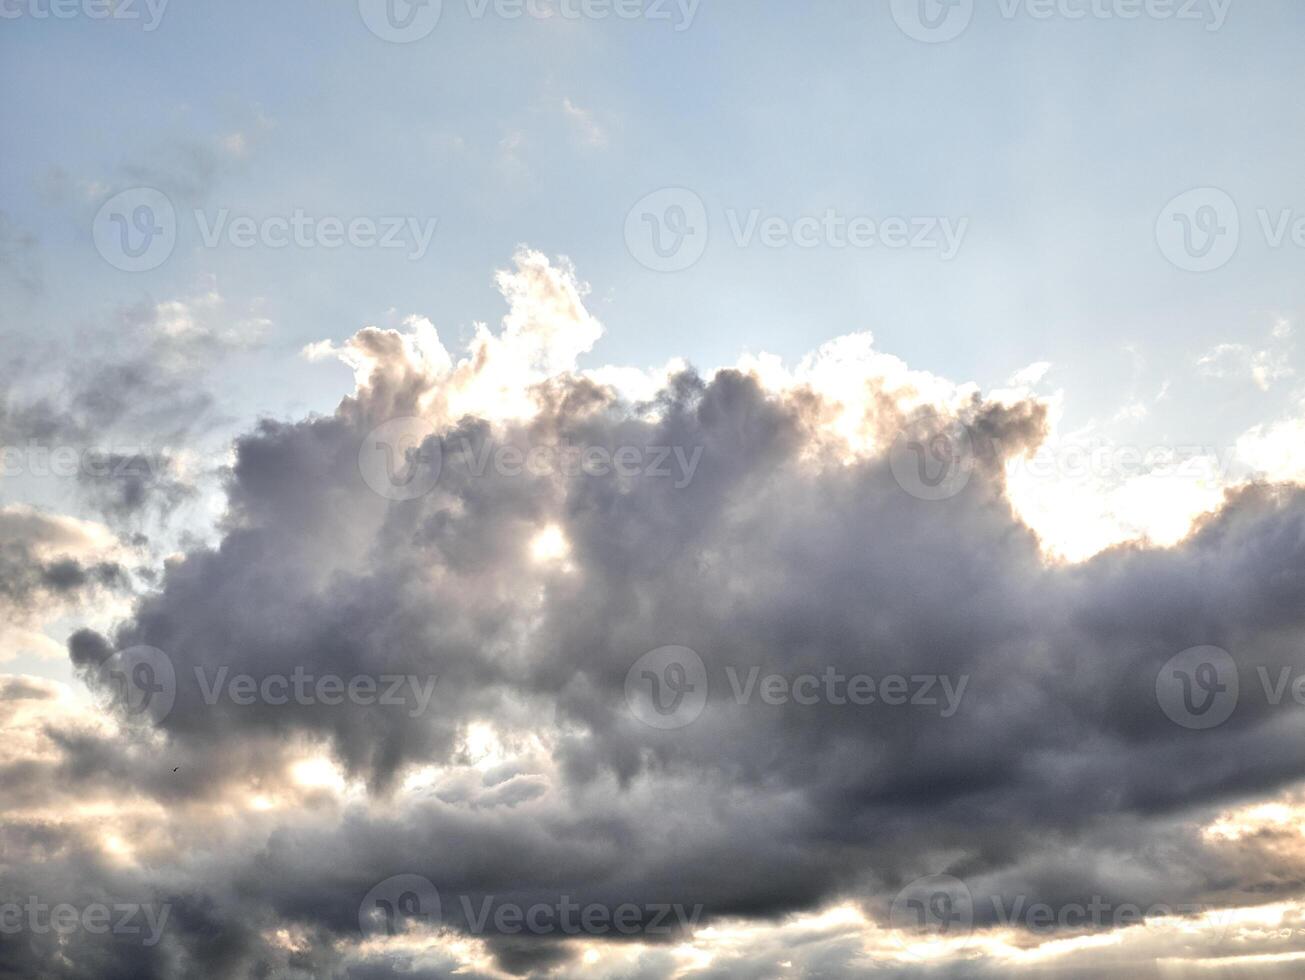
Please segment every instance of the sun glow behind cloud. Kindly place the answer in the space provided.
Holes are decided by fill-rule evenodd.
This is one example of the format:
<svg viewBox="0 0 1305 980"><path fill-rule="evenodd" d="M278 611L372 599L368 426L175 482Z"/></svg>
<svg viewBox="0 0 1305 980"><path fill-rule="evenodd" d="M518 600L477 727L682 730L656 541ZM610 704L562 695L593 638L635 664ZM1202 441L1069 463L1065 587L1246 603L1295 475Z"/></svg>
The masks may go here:
<svg viewBox="0 0 1305 980"><path fill-rule="evenodd" d="M412 588L424 603L445 602L444 612L467 607L496 624L505 594L521 600L526 613L496 640L487 669L565 686L565 711L526 687L515 699L498 691L447 732L448 758L437 741L397 770L395 782L367 782L367 755L335 757L329 733L301 741L270 737L205 775L184 806L164 809L141 792L135 801L88 789L73 803L14 809L26 819L54 819L88 834L101 861L126 873L151 868L175 845L192 840L184 818L218 822L223 842L270 840L310 848L341 822L439 823L463 829L491 826L525 814L533 826L598 799L604 804L644 791L640 775L579 790L569 780L568 766L584 767L601 746L592 732L612 708L594 699L595 674L575 665L548 676L550 646L536 635L550 600L584 584L593 538L572 534L574 513L557 505L523 508L503 538L477 538L473 549L442 553L441 521L469 521L476 499L451 480L437 488L438 516L415 534L402 523L415 511L365 497L366 515L351 528L381 529L421 541L420 559L386 585L387 596ZM1184 473L1119 473L1111 444L1099 433L1059 433L1065 394L1044 391L1049 365L1030 365L985 399L980 389L912 370L861 333L835 339L790 368L770 354L744 358L732 369L760 382L761 398L723 432L742 441L756 413L782 405L806 440L796 454L800 476L880 465L904 419L919 411L976 422L978 411L1038 406L1046 411L1049 471L1018 451L1005 461L1005 495L993 493L1037 532L1047 562L1081 561L1116 543L1138 539L1173 546L1245 476L1223 459L1206 458ZM971 960L1003 968L1041 969L1096 958L1103 962L1141 962L1178 949L1221 950L1229 920L1240 943L1275 958L1293 954L1264 948L1301 910L1290 902L1186 918L1156 918L1137 928L1039 934L1003 926L935 940L896 932L850 895L802 914L764 921L720 917L667 943L567 939L580 969L618 977L652 963L672 977L707 969L801 972L808 950L832 952L868 969ZM634 402L660 374L610 366L583 372L577 360L594 346L602 327L582 306L587 291L570 268L525 251L499 282L511 310L499 334L478 329L470 357L455 360L428 319L411 317L400 332L368 328L342 344L313 348L352 365L358 386L339 417L363 429L412 402L436 428L454 426L467 412L482 418L494 436L536 425L552 440L558 376L604 379ZM429 966L504 976L487 940L446 930L385 940L338 941L347 956L406 954ZM65 689L45 700L19 700L5 760L53 765L60 751L38 719L80 724L106 738L120 726L99 709L72 711ZM1254 847L1280 857L1294 848L1301 821L1285 800L1227 813L1200 831L1207 848ZM119 760L129 774L151 773L145 786L190 778L161 763L162 734L151 743L140 733ZM480 582L451 601L439 592L439 576L483 572L495 559L514 570L500 594ZM694 557L702 588L710 587L716 566L739 558L714 542ZM340 560L342 576L371 570L374 553L360 546L354 568L337 555L313 555L313 574L328 560ZM268 931L268 945L295 955L310 940L288 928ZM766 572L766 560L736 567L731 601L746 602L749 576ZM1107 465L1072 466L1077 443L1106 447ZM97 528L69 525L56 530L83 545ZM450 662L455 672L478 656L479 639ZM676 813L665 797L652 797L636 808ZM620 823L624 813L600 810L594 827ZM442 630L421 640L435 651L447 638ZM688 800L704 795L698 786L676 787ZM370 737L378 719L368 718L358 729ZM381 648L379 628L362 646ZM542 718L558 728L531 734ZM612 500L624 506L623 487L614 487ZM232 472L248 461L233 451Z"/></svg>

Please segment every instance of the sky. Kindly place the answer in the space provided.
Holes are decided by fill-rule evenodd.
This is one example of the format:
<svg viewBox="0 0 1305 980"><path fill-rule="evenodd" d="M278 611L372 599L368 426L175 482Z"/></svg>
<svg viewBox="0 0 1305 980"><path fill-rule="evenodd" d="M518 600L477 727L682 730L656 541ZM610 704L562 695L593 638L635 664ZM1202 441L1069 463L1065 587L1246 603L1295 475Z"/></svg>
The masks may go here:
<svg viewBox="0 0 1305 980"><path fill-rule="evenodd" d="M1305 246L1303 9L1291 0L839 0L815 4L652 0L327 0L316 4L145 0L0 0L0 453L0 859L0 977L685 977L1290 976L1305 956L1304 744L1305 569Z"/></svg>

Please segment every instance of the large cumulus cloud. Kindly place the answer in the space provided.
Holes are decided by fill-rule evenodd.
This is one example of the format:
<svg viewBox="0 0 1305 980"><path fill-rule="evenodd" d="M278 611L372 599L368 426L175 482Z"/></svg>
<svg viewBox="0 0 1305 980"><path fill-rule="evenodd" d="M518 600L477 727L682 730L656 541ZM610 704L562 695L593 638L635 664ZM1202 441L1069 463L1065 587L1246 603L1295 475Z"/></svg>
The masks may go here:
<svg viewBox="0 0 1305 980"><path fill-rule="evenodd" d="M387 876L416 873L437 884L454 933L474 929L464 910L492 901L701 906L703 922L770 922L847 901L870 923L888 924L891 897L912 878L944 872L968 883L980 928L998 924L991 899L1020 895L1027 901L1250 905L1298 896L1305 866L1260 862L1199 832L1221 808L1279 791L1305 777L1305 715L1248 696L1223 726L1203 732L1178 726L1156 705L1156 675L1179 650L1208 643L1230 650L1250 691L1259 666L1301 668L1305 630L1305 492L1291 486L1247 486L1175 548L1123 545L1076 566L1049 562L1006 495L1005 462L1037 447L1047 427L1043 405L941 386L872 359L851 388L768 383L760 370L667 371L652 398L638 401L572 367L598 336L572 273L528 252L500 283L513 308L499 337L481 328L469 357L455 363L425 321L400 332L369 328L335 351L355 366L360 386L331 416L262 423L235 443L220 541L179 555L116 631L75 634L69 655L93 688L113 651L144 645L165 651L176 672L176 704L158 724L105 732L69 725L52 732L43 757L12 776L35 799L73 778L79 789L166 808L128 872L80 871L73 843L54 866L69 879L149 892L177 909L169 935L130 969L229 975L390 975L401 968L378 949L359 950L358 902ZM965 692L949 714L929 704L738 704L730 678L757 673L944 677ZM436 677L430 705L211 703L198 676L291 674ZM692 648L704 662L710 695L692 723L663 731L640 722L626 699L627 672L645 652L671 644ZM903 489L890 460L896 433L942 431L959 419L971 434L973 477L954 497L928 501ZM430 436L405 462L439 471L424 495L394 501L369 485L358 459L379 428L395 418L423 418ZM569 446L697 461L692 474L477 464L500 450ZM483 931L495 970L574 969L565 935L500 935ZM813 937L812 975L866 968L837 935ZM282 786L295 763L322 755L340 769L332 792ZM26 954L55 972L87 976L105 950L77 951L66 964L38 945ZM728 975L766 975L781 954L733 957ZM254 796L271 803L224 825L217 814ZM655 948L641 964L651 977L671 971Z"/></svg>

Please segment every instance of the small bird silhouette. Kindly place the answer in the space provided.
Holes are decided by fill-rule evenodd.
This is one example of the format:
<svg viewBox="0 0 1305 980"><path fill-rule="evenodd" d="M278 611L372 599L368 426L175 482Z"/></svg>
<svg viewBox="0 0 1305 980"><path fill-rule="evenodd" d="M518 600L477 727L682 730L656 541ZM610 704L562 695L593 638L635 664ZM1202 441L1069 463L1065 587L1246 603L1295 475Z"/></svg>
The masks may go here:
<svg viewBox="0 0 1305 980"><path fill-rule="evenodd" d="M174 767L174 769L172 770L174 773L178 771L179 767Z"/></svg>

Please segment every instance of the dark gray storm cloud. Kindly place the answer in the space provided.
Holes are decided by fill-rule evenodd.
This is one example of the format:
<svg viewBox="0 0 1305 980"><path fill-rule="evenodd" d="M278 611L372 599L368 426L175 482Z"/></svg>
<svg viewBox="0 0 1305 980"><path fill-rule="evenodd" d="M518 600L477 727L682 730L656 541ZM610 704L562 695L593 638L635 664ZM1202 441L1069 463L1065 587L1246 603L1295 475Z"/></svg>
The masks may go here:
<svg viewBox="0 0 1305 980"><path fill-rule="evenodd" d="M567 962L559 931L526 938L471 921L483 901L701 906L703 922L734 915L767 922L843 898L886 922L893 893L917 876L946 873L968 882L979 927L1000 923L993 900L1251 904L1300 893L1300 877L1209 848L1194 828L1220 806L1269 794L1305 776L1305 716L1248 698L1222 727L1200 732L1177 725L1156 705L1156 675L1177 652L1206 643L1230 650L1249 690L1257 666L1301 668L1305 610L1305 492L1285 486L1244 489L1177 547L1120 546L1078 566L1050 565L1005 495L1003 460L1037 446L1045 425L1040 406L973 402L962 413L975 441L975 476L954 498L928 502L903 491L884 453L847 463L819 441L817 395L778 396L736 371L706 379L683 372L649 405L628 405L588 382L556 382L540 393L544 410L528 422L496 426L471 418L447 425L413 458L442 460L431 492L407 501L386 500L359 475L359 452L377 425L417 411L418 381L382 377L330 417L263 423L237 442L221 543L184 554L114 634L77 633L69 653L90 684L113 651L144 645L165 651L176 671L176 705L144 739L162 737L165 751L126 747L90 733L60 736L58 758L29 782L67 773L172 805L212 803L231 787L279 778L289 745L320 744L365 788L369 801L284 822L221 857L180 857L157 893L178 906L172 929L148 961L215 976L292 975L284 950L269 946L264 925L277 922L315 937L299 966L333 976L401 975L379 960L348 961L326 939L358 940L358 902L382 878L418 873L439 885L445 924L486 937L503 967L522 974ZM339 675L438 677L431 704L241 703L204 694L218 675L291 675L297 669ZM948 714L929 704L739 703L735 685L756 673L935 677L966 686ZM701 449L700 464L684 486L655 474L476 469L485 447L561 446ZM642 654L672 644L701 655L710 691L700 717L671 731L642 724L625 698L627 673ZM458 762L468 726L487 719L513 745L545 737L545 755L413 798L397 788L421 768ZM533 561L529 544L549 524L570 544L565 561ZM882 408L883 433L932 422ZM853 969L837 943L825 952L831 973Z"/></svg>

